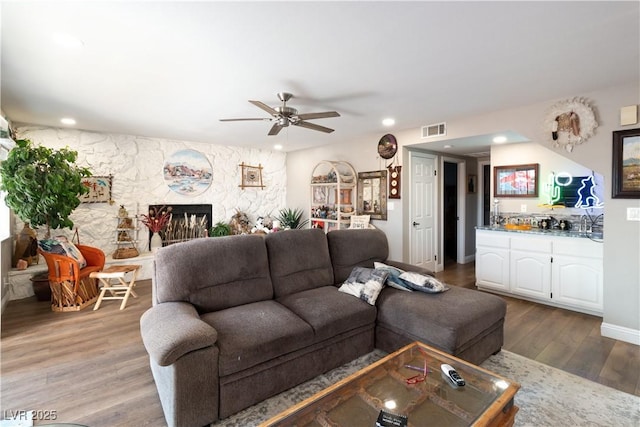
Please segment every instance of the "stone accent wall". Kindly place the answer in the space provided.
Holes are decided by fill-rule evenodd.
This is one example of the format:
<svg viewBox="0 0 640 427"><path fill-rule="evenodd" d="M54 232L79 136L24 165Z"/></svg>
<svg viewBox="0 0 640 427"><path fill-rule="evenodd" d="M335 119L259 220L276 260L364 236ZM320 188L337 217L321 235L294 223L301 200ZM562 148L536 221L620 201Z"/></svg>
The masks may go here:
<svg viewBox="0 0 640 427"><path fill-rule="evenodd" d="M120 205L124 205L131 215L146 213L149 205L158 204L199 204L204 203L213 205L212 225L219 221L229 221L237 209L247 213L252 222L259 216L276 215L286 204L286 154L275 151L127 135L107 134L66 129L30 126L21 126L16 129L19 139L29 139L35 143L58 149L66 146L78 152L78 164L89 168L95 176L113 174L112 198L114 203L81 204L74 212L71 217L79 231L81 243L99 247L109 256L115 249L115 232L117 211ZM213 182L205 192L197 196L189 197L171 191L164 181L162 171L165 159L176 151L184 149L198 150L207 157L213 168ZM250 165L262 164L264 189L256 188L240 189L241 178L239 164L243 162ZM148 233L144 226L140 225L138 248L141 253L148 250ZM16 218L12 224L13 235L22 228L22 223ZM66 229L52 231L52 235L64 234L71 238L72 232ZM42 226L38 236L45 236Z"/></svg>

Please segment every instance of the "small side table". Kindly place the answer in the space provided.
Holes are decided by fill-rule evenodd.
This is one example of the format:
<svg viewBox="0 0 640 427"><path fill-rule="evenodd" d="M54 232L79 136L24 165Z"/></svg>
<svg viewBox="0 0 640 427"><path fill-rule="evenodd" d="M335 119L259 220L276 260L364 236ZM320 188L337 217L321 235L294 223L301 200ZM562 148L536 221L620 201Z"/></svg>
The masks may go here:
<svg viewBox="0 0 640 427"><path fill-rule="evenodd" d="M107 268L99 272L90 273L90 277L98 279L103 285L99 296L94 307L94 311L98 310L103 300L122 299L120 310L124 309L130 295L137 299L137 295L133 289L134 288L137 274L142 265L116 265ZM130 281L127 283L124 279L127 273L131 273ZM111 296L104 296L108 290ZM112 282L112 279L117 279L119 282Z"/></svg>

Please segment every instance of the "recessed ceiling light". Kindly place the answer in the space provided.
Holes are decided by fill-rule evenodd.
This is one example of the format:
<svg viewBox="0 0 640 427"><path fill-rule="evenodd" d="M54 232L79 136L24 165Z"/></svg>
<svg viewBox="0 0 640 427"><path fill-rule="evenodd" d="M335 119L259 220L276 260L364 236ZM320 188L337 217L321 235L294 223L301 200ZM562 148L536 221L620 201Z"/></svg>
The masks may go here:
<svg viewBox="0 0 640 427"><path fill-rule="evenodd" d="M273 148L276 150L282 150L283 148L284 147L280 144L275 144Z"/></svg>
<svg viewBox="0 0 640 427"><path fill-rule="evenodd" d="M493 142L496 143L505 143L507 140L508 139L504 136L497 136L493 138Z"/></svg>
<svg viewBox="0 0 640 427"><path fill-rule="evenodd" d="M66 48L73 49L78 49L83 47L84 43L78 38L69 34L63 33L55 33L53 36L53 40L59 45Z"/></svg>
<svg viewBox="0 0 640 427"><path fill-rule="evenodd" d="M383 118L382 124L385 126L393 126L395 124L395 120L392 118L385 118L384 120Z"/></svg>
<svg viewBox="0 0 640 427"><path fill-rule="evenodd" d="M76 120L72 118L63 118L59 121L63 124L68 125L74 125L76 124Z"/></svg>
<svg viewBox="0 0 640 427"><path fill-rule="evenodd" d="M453 145L451 145L447 144L446 146L445 144L443 148L447 149L452 148L453 148Z"/></svg>

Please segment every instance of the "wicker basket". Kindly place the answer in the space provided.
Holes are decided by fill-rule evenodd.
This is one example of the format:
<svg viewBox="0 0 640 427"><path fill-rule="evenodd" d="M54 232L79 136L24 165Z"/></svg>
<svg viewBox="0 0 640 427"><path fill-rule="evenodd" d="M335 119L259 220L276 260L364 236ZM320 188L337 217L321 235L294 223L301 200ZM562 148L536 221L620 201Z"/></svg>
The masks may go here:
<svg viewBox="0 0 640 427"><path fill-rule="evenodd" d="M118 248L112 255L113 259L123 259L137 257L139 254L137 248L133 247L131 248Z"/></svg>

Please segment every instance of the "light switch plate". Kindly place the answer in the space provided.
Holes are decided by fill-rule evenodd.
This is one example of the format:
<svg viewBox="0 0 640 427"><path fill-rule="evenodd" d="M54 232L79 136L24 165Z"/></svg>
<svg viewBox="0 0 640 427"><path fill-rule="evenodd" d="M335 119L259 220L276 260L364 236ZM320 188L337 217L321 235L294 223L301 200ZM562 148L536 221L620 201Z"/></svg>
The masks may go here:
<svg viewBox="0 0 640 427"><path fill-rule="evenodd" d="M627 210L627 220L630 221L640 221L640 208L636 208L628 207Z"/></svg>
<svg viewBox="0 0 640 427"><path fill-rule="evenodd" d="M523 213L527 212L527 205L525 204L521 204L521 213Z"/></svg>
<svg viewBox="0 0 640 427"><path fill-rule="evenodd" d="M630 106L622 107L620 110L620 125L632 125L638 123L638 110L637 105L632 105Z"/></svg>

